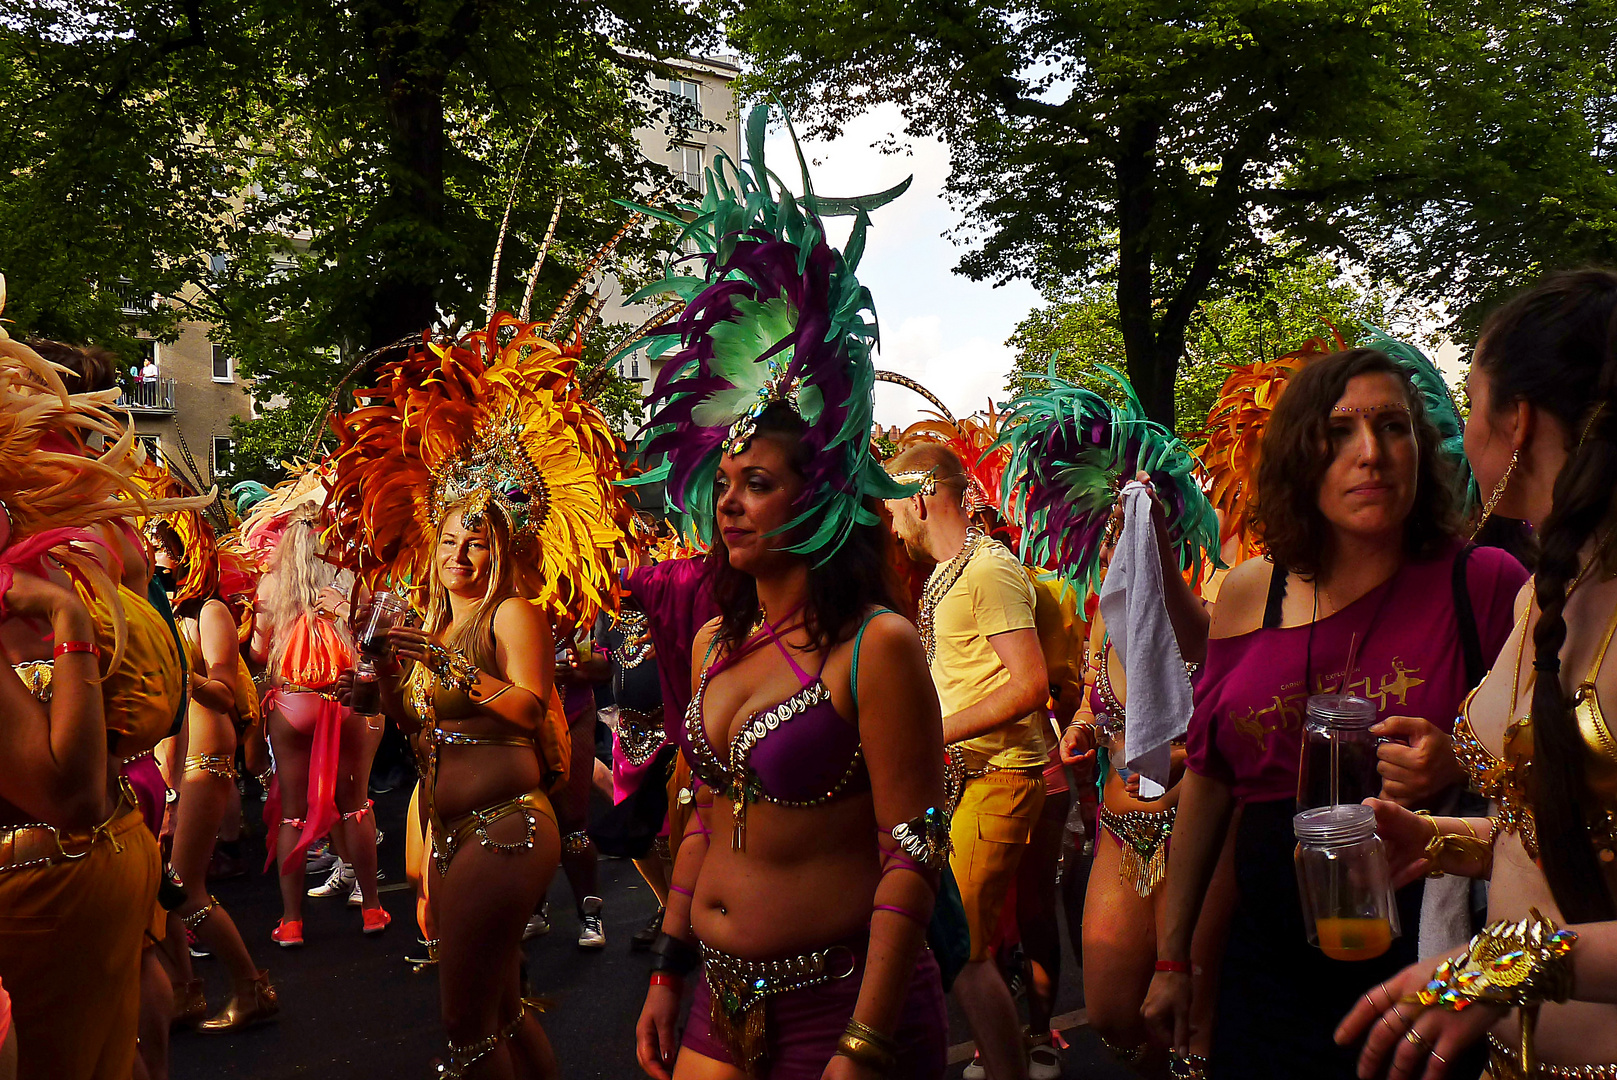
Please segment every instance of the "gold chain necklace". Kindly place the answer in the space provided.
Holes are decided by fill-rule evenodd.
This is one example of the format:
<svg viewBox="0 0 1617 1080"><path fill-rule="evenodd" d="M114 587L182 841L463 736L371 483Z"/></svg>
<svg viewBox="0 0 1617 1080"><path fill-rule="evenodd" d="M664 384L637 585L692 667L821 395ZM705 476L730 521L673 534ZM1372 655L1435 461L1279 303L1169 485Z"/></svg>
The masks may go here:
<svg viewBox="0 0 1617 1080"><path fill-rule="evenodd" d="M975 554L989 539L981 528L974 526L968 528L963 548L948 563L936 566L923 589L918 612L918 627L929 667L934 661L936 652L935 615L937 606L958 580Z"/></svg>

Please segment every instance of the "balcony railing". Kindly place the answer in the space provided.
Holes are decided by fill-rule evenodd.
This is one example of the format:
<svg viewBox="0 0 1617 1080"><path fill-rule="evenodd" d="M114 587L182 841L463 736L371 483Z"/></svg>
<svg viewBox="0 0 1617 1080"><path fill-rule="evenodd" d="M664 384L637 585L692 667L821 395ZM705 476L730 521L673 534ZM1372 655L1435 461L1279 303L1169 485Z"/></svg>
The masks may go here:
<svg viewBox="0 0 1617 1080"><path fill-rule="evenodd" d="M153 380L138 381L122 388L119 406L137 413L160 414L171 414L175 412L175 379L159 377Z"/></svg>
<svg viewBox="0 0 1617 1080"><path fill-rule="evenodd" d="M124 314L138 316L149 314L157 308L157 297L153 294L139 291L129 281L116 281L109 288L118 301L120 311Z"/></svg>

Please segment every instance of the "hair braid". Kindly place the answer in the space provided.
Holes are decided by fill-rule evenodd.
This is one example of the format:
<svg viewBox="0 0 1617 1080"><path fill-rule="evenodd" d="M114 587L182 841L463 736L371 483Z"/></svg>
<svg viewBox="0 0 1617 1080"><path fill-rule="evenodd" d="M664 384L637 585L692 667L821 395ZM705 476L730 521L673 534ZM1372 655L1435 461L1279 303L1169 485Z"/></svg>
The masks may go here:
<svg viewBox="0 0 1617 1080"><path fill-rule="evenodd" d="M1559 655L1568 635L1564 613L1569 587L1581 569L1582 550L1613 516L1612 476L1617 474L1617 272L1591 270L1558 275L1495 312L1484 327L1478 361L1494 377L1496 406L1524 399L1556 416L1569 432L1582 435L1555 481L1550 512L1538 530L1541 549L1535 580L1535 598L1541 612L1534 634L1534 664L1537 671L1531 702L1533 740L1529 790L1544 872L1561 912L1572 922L1617 919L1617 908L1593 850L1584 806L1592 801L1586 788L1585 749L1560 678Z"/></svg>

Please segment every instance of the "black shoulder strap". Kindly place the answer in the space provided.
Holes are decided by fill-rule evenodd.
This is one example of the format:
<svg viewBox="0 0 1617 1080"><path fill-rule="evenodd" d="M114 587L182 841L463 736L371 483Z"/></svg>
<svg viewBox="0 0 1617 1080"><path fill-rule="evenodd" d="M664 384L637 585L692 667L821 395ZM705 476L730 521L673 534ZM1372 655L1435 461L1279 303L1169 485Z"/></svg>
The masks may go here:
<svg viewBox="0 0 1617 1080"><path fill-rule="evenodd" d="M1466 683L1468 690L1478 686L1487 672L1478 628L1467 582L1467 563L1476 546L1468 543L1455 556L1452 574L1453 602L1464 662Z"/></svg>
<svg viewBox="0 0 1617 1080"><path fill-rule="evenodd" d="M1266 628L1278 628L1281 623L1283 603L1287 589L1288 570L1275 561L1268 591L1262 626Z"/></svg>

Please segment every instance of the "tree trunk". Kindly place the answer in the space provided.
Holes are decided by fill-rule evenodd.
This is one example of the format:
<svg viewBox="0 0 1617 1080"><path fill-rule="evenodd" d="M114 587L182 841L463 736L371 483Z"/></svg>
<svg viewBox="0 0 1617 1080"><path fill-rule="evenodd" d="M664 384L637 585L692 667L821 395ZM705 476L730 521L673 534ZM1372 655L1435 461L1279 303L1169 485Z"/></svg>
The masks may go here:
<svg viewBox="0 0 1617 1080"><path fill-rule="evenodd" d="M1142 118L1123 128L1120 139L1121 151L1115 164L1118 186L1119 253L1117 299L1128 376L1148 416L1172 429L1174 418L1174 379L1183 342L1182 333L1173 352L1165 354L1164 343L1158 340L1154 304L1152 232L1155 207L1154 174L1156 167L1156 146L1162 125L1154 118Z"/></svg>
<svg viewBox="0 0 1617 1080"><path fill-rule="evenodd" d="M414 0L376 0L366 6L368 36L375 48L380 87L389 123L387 190L373 214L371 226L379 230L375 284L362 314L368 333L367 350L419 333L438 320L439 281L421 272L423 267L441 267L450 263L446 233L444 85L451 58L442 47L448 44L433 28L424 28Z"/></svg>

